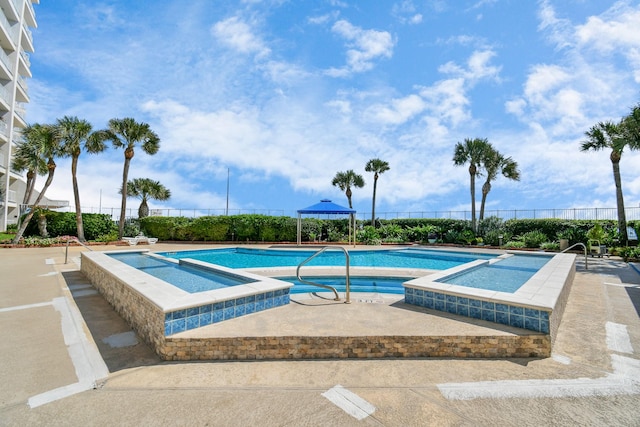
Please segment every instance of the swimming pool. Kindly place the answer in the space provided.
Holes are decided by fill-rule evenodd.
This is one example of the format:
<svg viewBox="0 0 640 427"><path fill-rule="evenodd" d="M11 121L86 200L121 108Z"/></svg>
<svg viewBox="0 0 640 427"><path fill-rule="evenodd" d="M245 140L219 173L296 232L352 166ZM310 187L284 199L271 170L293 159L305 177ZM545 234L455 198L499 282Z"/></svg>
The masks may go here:
<svg viewBox="0 0 640 427"><path fill-rule="evenodd" d="M350 276L350 292L398 294L404 294L404 290L403 283L412 278L400 277ZM322 276L306 277L305 275L304 279L310 281L334 287L340 293L346 292L345 277L330 277ZM302 283L295 277L279 277L279 279L294 284L293 288L290 289L291 294L296 294L322 292L325 291L315 286Z"/></svg>
<svg viewBox="0 0 640 427"><path fill-rule="evenodd" d="M516 291L532 277L549 261L549 257L525 255L518 255L500 259L467 269L461 272L437 279L436 281L446 283L468 287L511 293Z"/></svg>
<svg viewBox="0 0 640 427"><path fill-rule="evenodd" d="M115 253L109 254L109 256L132 267L165 281L189 293L194 293L226 288L227 287L241 285L255 282L257 280L225 272L212 270L198 265L184 263L180 264L139 253L127 253Z"/></svg>
<svg viewBox="0 0 640 427"><path fill-rule="evenodd" d="M354 267L373 267L412 268L432 270L443 270L458 266L479 259L493 259L497 255L468 252L456 252L409 248L405 249L381 250L357 250L349 252L350 265ZM179 259L187 258L232 268L243 268L295 267L318 251L316 250L299 250L237 248L172 252L162 252L157 254L168 258ZM345 258L343 252L333 251L325 251L306 265L311 266L345 266Z"/></svg>

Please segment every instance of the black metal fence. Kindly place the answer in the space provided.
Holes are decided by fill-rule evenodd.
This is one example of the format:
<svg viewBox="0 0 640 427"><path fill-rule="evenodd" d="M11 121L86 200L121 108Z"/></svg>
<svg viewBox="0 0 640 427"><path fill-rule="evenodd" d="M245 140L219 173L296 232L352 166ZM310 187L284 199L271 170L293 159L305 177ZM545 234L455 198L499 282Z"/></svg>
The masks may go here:
<svg viewBox="0 0 640 427"><path fill-rule="evenodd" d="M513 219L549 219L553 218L568 220L617 220L617 208L555 208L553 209L521 209L485 210L485 218L495 216L504 220ZM297 217L297 212L279 209L210 209L184 208L186 209L150 209L150 215L169 217L190 217L253 214L258 214L272 216L282 216ZM442 218L466 220L471 220L471 211L435 210L433 211L423 211L403 212L399 211L381 212L376 212L377 219L424 218ZM118 220L120 215L120 208L105 208L83 207L82 212L87 213L99 213L111 215L114 220ZM640 220L640 207L629 207L625 209L626 220ZM369 220L372 212L357 212L357 218L361 220ZM126 211L126 218L137 218L137 208L131 208ZM71 206L70 211L75 210Z"/></svg>

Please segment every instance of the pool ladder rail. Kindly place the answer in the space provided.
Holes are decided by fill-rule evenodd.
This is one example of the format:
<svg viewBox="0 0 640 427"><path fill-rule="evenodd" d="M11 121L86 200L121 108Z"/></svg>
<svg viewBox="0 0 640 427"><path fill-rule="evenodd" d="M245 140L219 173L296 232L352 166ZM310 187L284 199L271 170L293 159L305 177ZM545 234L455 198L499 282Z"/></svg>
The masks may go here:
<svg viewBox="0 0 640 427"><path fill-rule="evenodd" d="M297 279L302 283L331 290L335 296L334 301L340 301L340 297L337 291L334 287L306 280L301 277L300 273L300 269L310 261L324 252L331 249L339 249L344 252L346 260L346 290L345 303L350 305L350 259L348 251L344 248L340 246L333 247L325 246L315 253L300 263L297 268L296 273Z"/></svg>
<svg viewBox="0 0 640 427"><path fill-rule="evenodd" d="M67 239L66 244L65 255L65 259L64 264L67 264L68 260L68 254L69 244L72 240L73 241L79 244L85 248L91 251L94 251L90 247L85 244L78 239L74 237L70 237L72 238Z"/></svg>
<svg viewBox="0 0 640 427"><path fill-rule="evenodd" d="M561 253L564 253L570 250L575 247L580 246L582 247L584 251L585 265L585 269L588 269L587 252L587 248L585 244L579 242L561 251Z"/></svg>

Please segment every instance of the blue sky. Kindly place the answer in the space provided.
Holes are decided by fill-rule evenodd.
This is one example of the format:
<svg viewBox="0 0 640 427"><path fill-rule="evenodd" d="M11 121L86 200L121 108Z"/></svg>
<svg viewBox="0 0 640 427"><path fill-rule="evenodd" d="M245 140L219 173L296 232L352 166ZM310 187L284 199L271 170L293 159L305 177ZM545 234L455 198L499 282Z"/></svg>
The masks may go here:
<svg viewBox="0 0 640 427"><path fill-rule="evenodd" d="M287 0L203 1L55 0L36 5L35 53L31 55L29 123L51 123L66 114L86 119L97 129L105 127L109 119L129 117L149 123L161 138L161 149L154 157L137 150L128 178L145 177L160 181L173 192L169 202L151 202L152 208L226 209L227 171L230 175L229 208L290 213L326 198L346 206L346 196L330 183L336 172L352 169L364 176L366 187L353 190L354 209L370 213L373 177L363 169L370 158L386 159L392 168L378 179L377 213L470 210L468 167L453 167L454 144L467 138L486 138L501 152L519 163L521 182L497 178L489 195L486 209L616 207L609 152L583 153L579 149L585 131L600 121L618 120L640 101L640 2L591 0L491 0L301 1ZM78 175L83 207L119 207L123 153L112 148L100 155L81 155ZM626 206L640 206L640 152L625 152L621 164ZM49 198L73 200L69 160L60 159ZM139 202L130 198L127 206L136 208Z"/></svg>

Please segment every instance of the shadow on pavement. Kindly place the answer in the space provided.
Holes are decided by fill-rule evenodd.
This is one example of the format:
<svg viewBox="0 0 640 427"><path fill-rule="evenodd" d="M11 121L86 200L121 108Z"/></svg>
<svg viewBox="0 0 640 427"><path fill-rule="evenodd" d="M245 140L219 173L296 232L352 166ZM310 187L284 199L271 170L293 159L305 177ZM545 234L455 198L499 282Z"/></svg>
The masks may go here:
<svg viewBox="0 0 640 427"><path fill-rule="evenodd" d="M157 364L163 362L144 341L142 341L139 337L108 303L91 285L87 278L79 271L61 273L86 324L98 348L103 359L111 373L124 369Z"/></svg>

